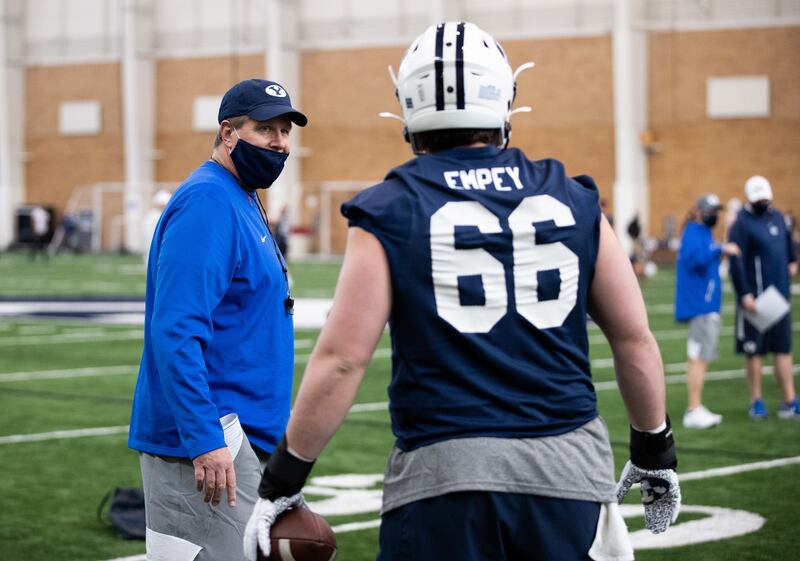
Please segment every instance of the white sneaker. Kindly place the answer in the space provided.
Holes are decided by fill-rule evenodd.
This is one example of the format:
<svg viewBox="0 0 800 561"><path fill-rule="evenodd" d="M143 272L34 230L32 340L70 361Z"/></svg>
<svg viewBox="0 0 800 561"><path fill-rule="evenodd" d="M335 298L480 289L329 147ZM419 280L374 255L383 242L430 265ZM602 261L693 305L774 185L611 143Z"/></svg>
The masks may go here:
<svg viewBox="0 0 800 561"><path fill-rule="evenodd" d="M690 428L703 429L712 427L721 423L722 421L722 416L711 412L702 405L701 405L691 411L687 410L684 415L683 420L683 426L686 428Z"/></svg>

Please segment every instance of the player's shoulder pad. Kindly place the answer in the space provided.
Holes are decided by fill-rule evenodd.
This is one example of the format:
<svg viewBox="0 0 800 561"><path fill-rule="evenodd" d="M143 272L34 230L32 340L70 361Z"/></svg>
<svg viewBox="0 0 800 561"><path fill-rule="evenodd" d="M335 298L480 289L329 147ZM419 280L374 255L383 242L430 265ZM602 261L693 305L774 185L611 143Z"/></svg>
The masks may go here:
<svg viewBox="0 0 800 561"><path fill-rule="evenodd" d="M578 184L582 187L590 191L599 192L598 186L595 181L591 176L585 175L572 176L572 180Z"/></svg>
<svg viewBox="0 0 800 561"><path fill-rule="evenodd" d="M341 213L347 218L352 220L362 216L366 216L375 219L386 214L404 198L405 194L404 183L398 178L394 177L387 179L360 192L351 199L342 204Z"/></svg>

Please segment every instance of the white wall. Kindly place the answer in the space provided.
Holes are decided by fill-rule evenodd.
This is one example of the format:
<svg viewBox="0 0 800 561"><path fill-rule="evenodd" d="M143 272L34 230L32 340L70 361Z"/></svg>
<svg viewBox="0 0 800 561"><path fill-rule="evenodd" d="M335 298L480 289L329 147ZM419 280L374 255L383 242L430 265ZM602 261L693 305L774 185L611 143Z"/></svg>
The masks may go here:
<svg viewBox="0 0 800 561"><path fill-rule="evenodd" d="M445 16L474 21L499 38L563 36L610 33L613 19L613 0L350 0L282 0L283 7L296 6L299 18L296 49L356 47L389 44L402 45L420 33L431 21L438 5ZM154 54L159 57L257 53L266 48L264 0L162 0L154 3ZM119 0L27 0L25 10L26 58L29 64L54 64L116 59L120 56ZM724 27L750 27L758 25L800 25L800 0L629 0L636 3L636 27L650 29L710 29Z"/></svg>

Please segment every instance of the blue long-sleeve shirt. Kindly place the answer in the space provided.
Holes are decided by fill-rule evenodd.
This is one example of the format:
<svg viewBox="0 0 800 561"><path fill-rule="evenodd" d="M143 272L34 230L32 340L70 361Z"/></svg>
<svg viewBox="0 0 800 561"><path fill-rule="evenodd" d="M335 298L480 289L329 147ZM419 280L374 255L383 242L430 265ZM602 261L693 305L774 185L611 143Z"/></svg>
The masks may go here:
<svg viewBox="0 0 800 561"><path fill-rule="evenodd" d="M756 297L771 285L781 292L785 298L790 299L790 281L788 271L788 264L797 260L796 251L782 214L777 210L770 208L764 214L759 216L744 208L739 213L729 232L729 239L740 247L742 253L741 257L731 259L730 273L738 299L748 293Z"/></svg>
<svg viewBox="0 0 800 561"><path fill-rule="evenodd" d="M721 284L719 272L719 261L721 253L721 246L714 242L711 230L708 226L695 222L688 222L683 232L676 267L675 320L680 321L687 321L697 316L721 311Z"/></svg>
<svg viewBox="0 0 800 561"><path fill-rule="evenodd" d="M174 194L157 225L149 257L147 274L144 346L134 398L128 443L131 448L154 454L192 458L225 445L219 418L229 413L237 413L249 441L270 452L285 430L290 408L294 353L292 319L283 306L289 288L272 239L253 197L241 188L231 173L216 163L206 162L191 174Z"/></svg>

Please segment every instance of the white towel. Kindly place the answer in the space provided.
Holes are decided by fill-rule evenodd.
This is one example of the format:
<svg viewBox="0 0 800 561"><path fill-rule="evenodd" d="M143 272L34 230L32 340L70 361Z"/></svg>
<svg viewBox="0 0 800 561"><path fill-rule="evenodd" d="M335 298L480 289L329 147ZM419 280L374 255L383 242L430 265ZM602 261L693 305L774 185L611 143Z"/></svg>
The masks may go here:
<svg viewBox="0 0 800 561"><path fill-rule="evenodd" d="M590 558L596 561L633 561L634 555L627 528L619 507L616 502L602 503L597 527L595 539L588 553Z"/></svg>

